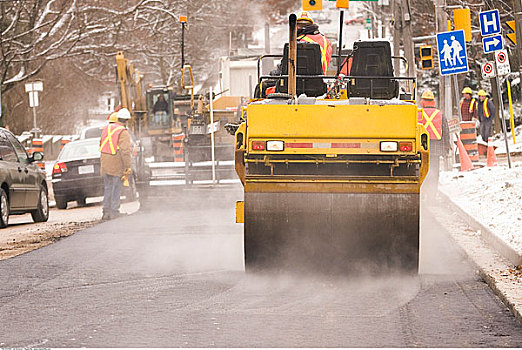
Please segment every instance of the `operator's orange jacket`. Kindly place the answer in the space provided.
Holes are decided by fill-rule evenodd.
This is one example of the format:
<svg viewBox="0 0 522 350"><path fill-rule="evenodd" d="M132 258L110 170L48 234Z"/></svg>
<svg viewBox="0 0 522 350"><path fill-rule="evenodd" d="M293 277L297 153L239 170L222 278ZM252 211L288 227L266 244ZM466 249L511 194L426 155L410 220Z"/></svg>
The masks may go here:
<svg viewBox="0 0 522 350"><path fill-rule="evenodd" d="M131 148L130 135L127 129L122 125L118 123L110 123L103 129L100 141L100 150L101 154L100 158L101 162L101 172L102 176L106 174L114 176L123 176L125 170L131 167Z"/></svg>
<svg viewBox="0 0 522 350"><path fill-rule="evenodd" d="M442 113L440 110L433 107L424 107L419 111L418 116L418 122L424 125L430 136L430 140L440 140L442 137Z"/></svg>
<svg viewBox="0 0 522 350"><path fill-rule="evenodd" d="M315 34L304 34L297 37L297 41L303 41L307 42L316 43L320 45L321 51L321 61L323 70L323 74L326 74L330 61L332 54L332 46L330 41L321 33Z"/></svg>

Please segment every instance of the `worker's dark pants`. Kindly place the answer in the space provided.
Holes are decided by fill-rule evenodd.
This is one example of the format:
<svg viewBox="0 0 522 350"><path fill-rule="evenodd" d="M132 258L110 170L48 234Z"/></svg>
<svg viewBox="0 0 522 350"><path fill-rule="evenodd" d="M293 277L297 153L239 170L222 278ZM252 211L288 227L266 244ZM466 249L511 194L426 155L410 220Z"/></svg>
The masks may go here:
<svg viewBox="0 0 522 350"><path fill-rule="evenodd" d="M429 171L423 185L423 191L428 197L432 197L437 193L438 189L440 166L440 157L443 152L443 147L442 140L430 139L429 160Z"/></svg>
<svg viewBox="0 0 522 350"><path fill-rule="evenodd" d="M482 138L485 142L488 142L488 138L491 137L492 123L493 122L492 118L489 118L489 120L484 120L480 122L479 131L480 134Z"/></svg>
<svg viewBox="0 0 522 350"><path fill-rule="evenodd" d="M119 211L120 205L121 183L121 178L118 176L112 176L104 173L104 190L103 209L103 213L112 214Z"/></svg>

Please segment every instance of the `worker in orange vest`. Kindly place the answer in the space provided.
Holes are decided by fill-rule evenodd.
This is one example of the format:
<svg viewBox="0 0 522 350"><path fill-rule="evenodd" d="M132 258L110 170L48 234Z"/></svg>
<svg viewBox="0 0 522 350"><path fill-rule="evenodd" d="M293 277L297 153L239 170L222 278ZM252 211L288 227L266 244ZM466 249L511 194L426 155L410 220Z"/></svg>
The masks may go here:
<svg viewBox="0 0 522 350"><path fill-rule="evenodd" d="M428 191L432 194L436 193L438 188L440 165L440 156L443 155L443 145L442 136L443 132L442 128L443 122L442 112L436 108L434 93L430 90L426 90L421 97L421 109L418 114L418 122L424 125L430 136L429 162L430 170L426 179Z"/></svg>
<svg viewBox="0 0 522 350"><path fill-rule="evenodd" d="M117 121L110 123L103 129L100 144L101 174L104 179L104 188L103 211L102 220L106 220L113 219L121 215L119 211L120 206L121 184L121 178L125 175L130 175L131 171L131 147L130 134L126 127L126 123L131 117L129 111L125 108L123 108L116 113Z"/></svg>
<svg viewBox="0 0 522 350"><path fill-rule="evenodd" d="M324 35L320 32L318 26L314 22L307 12L302 12L297 20L297 40L300 41L316 43L320 45L321 51L321 61L324 75L326 74L330 61L332 54L332 46L330 40Z"/></svg>
<svg viewBox="0 0 522 350"><path fill-rule="evenodd" d="M326 75L330 62L332 54L332 46L329 39L319 31L319 27L314 22L308 12L302 12L297 20L297 42L305 42L316 43L320 46L321 56L321 61L323 73ZM266 89L265 96L276 92L276 86L271 86ZM272 71L270 75L281 75L281 65L279 64L276 70Z"/></svg>

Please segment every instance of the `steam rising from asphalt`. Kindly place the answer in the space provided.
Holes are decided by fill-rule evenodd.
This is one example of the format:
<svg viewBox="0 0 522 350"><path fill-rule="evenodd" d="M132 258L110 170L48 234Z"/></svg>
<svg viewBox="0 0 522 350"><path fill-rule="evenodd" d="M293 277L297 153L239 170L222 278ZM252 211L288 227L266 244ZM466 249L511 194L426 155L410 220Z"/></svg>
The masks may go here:
<svg viewBox="0 0 522 350"><path fill-rule="evenodd" d="M114 251L113 257L118 256L116 261L108 257L107 263L116 268L147 276L172 275L187 273L229 272L233 271L240 272L244 270L243 241L243 224L236 224L234 206L235 200L242 200L242 188L234 188L230 190L211 190L175 192L158 200L157 205L148 212L142 212L125 219L106 223L112 232L124 231L124 235L118 234L108 248ZM454 254L454 245L424 207L421 211L420 274L452 275L462 273L465 268L458 254ZM386 276L372 274L366 265L347 264L343 260L337 261L333 255L330 261L319 262L338 267L333 275L336 280L359 281L366 279L384 281L390 278L407 283L418 280L416 276L405 276L399 271L386 271ZM295 284L296 280L320 281L324 278L330 278L324 271L304 268L295 274L286 270L263 272L259 274L247 274L246 279L256 283L275 283L284 287L285 283ZM286 260L286 264L295 266L299 261Z"/></svg>

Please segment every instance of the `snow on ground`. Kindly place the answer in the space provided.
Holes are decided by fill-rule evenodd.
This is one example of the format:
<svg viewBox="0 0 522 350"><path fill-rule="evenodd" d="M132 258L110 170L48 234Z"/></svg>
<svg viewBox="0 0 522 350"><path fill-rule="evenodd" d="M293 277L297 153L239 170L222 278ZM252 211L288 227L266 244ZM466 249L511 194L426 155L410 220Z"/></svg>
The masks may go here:
<svg viewBox="0 0 522 350"><path fill-rule="evenodd" d="M482 224L487 227L497 236L514 249L517 253L522 254L522 162L514 162L511 169L503 165L490 168L486 167L466 172L453 171L449 172L441 172L440 183L443 191L464 210Z"/></svg>
<svg viewBox="0 0 522 350"><path fill-rule="evenodd" d="M510 152L510 154L514 152L522 152L522 125L515 128L515 139L516 143L514 143L513 138L511 132L507 132L508 147ZM506 149L504 137L502 132L494 136L493 145L497 147L495 150L495 154L506 154Z"/></svg>

